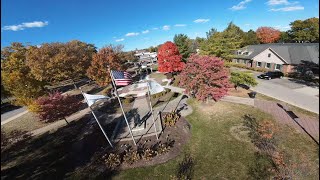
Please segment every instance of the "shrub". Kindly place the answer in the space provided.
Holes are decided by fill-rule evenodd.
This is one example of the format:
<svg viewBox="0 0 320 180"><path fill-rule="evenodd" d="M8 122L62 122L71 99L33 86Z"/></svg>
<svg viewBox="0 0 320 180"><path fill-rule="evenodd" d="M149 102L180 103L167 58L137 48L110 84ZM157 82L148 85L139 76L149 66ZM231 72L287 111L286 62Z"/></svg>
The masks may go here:
<svg viewBox="0 0 320 180"><path fill-rule="evenodd" d="M123 101L124 104L129 104L134 101L134 97L130 96L129 96L125 97L125 99Z"/></svg>
<svg viewBox="0 0 320 180"><path fill-rule="evenodd" d="M123 160L125 163L132 164L137 161L141 159L141 158L138 152L137 151L133 151L130 149L128 150L126 150L124 156L123 155Z"/></svg>
<svg viewBox="0 0 320 180"><path fill-rule="evenodd" d="M119 155L117 154L110 153L107 159L105 159L105 162L108 168L114 168L120 165L121 164L121 160ZM105 156L102 157L105 158Z"/></svg>
<svg viewBox="0 0 320 180"><path fill-rule="evenodd" d="M150 160L155 156L157 155L157 152L152 150L153 149L148 148L146 149L144 149L142 154L142 158L145 160Z"/></svg>
<svg viewBox="0 0 320 180"><path fill-rule="evenodd" d="M167 153L170 151L170 146L166 143L162 144L159 144L157 148L157 152L159 155Z"/></svg>
<svg viewBox="0 0 320 180"><path fill-rule="evenodd" d="M180 117L179 116L175 111L174 111L170 113L165 115L163 118L164 124L167 126L174 126Z"/></svg>
<svg viewBox="0 0 320 180"><path fill-rule="evenodd" d="M101 93L102 95L111 96L112 87L110 86L108 87L107 87L101 91Z"/></svg>
<svg viewBox="0 0 320 180"><path fill-rule="evenodd" d="M172 84L173 86L178 87L180 82L180 76L175 76Z"/></svg>

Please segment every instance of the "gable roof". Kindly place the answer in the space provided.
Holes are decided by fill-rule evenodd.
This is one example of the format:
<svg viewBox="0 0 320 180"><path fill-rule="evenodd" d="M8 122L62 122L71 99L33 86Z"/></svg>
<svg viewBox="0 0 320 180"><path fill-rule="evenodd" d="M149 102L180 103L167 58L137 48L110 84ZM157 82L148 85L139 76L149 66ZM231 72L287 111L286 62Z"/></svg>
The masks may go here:
<svg viewBox="0 0 320 180"><path fill-rule="evenodd" d="M245 47L241 49L239 49L243 51L246 50L253 53L247 56L243 55L237 55L237 57L235 58L251 59L259 54L263 51L269 48L281 57L285 61L289 64L299 64L302 60L314 62L314 63L319 64L319 43L284 43L282 44L278 43L275 43L271 44L266 44L250 45Z"/></svg>

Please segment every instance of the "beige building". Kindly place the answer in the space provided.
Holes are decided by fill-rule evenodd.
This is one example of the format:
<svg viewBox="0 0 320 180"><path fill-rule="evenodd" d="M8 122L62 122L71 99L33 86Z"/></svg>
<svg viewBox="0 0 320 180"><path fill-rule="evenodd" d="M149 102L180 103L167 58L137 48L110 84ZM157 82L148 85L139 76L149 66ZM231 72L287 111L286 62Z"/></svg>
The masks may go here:
<svg viewBox="0 0 320 180"><path fill-rule="evenodd" d="M281 71L284 73L288 73L297 71L301 71L305 70L305 64L308 64L308 68L314 72L314 74L319 74L319 43L290 43L280 44L277 43L273 44L268 44L250 45L236 51L236 56L233 60L234 63L239 63L244 64L249 67L258 67L267 69L271 71Z"/></svg>

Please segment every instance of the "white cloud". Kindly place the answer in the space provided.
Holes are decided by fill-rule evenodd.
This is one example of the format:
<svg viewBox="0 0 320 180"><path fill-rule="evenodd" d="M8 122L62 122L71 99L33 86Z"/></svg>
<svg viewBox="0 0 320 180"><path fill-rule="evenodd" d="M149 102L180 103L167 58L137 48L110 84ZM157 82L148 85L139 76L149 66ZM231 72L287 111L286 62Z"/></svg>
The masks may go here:
<svg viewBox="0 0 320 180"><path fill-rule="evenodd" d="M128 33L124 36L130 37L128 36L135 36L139 35L139 33L131 32L132 33Z"/></svg>
<svg viewBox="0 0 320 180"><path fill-rule="evenodd" d="M270 11L286 11L284 12L291 11L304 10L304 7L302 6L291 6L287 7L279 8L273 9L275 8L270 9Z"/></svg>
<svg viewBox="0 0 320 180"><path fill-rule="evenodd" d="M199 23L205 23L211 20L209 19L197 19L192 22Z"/></svg>
<svg viewBox="0 0 320 180"><path fill-rule="evenodd" d="M146 30L141 32L144 34L151 32L148 30Z"/></svg>
<svg viewBox="0 0 320 180"><path fill-rule="evenodd" d="M272 6L281 5L292 5L300 3L298 1L290 2L287 0L267 0L269 1L265 4Z"/></svg>
<svg viewBox="0 0 320 180"><path fill-rule="evenodd" d="M178 27L183 27L187 25L185 24L176 24L173 26Z"/></svg>
<svg viewBox="0 0 320 180"><path fill-rule="evenodd" d="M153 28L153 30L158 30L160 28Z"/></svg>
<svg viewBox="0 0 320 180"><path fill-rule="evenodd" d="M250 26L252 24L246 23L248 24L243 24L246 26Z"/></svg>
<svg viewBox="0 0 320 180"><path fill-rule="evenodd" d="M242 1L238 4L231 7L230 9L234 11L241 10L246 8L245 4L246 4L252 1L253 0L246 0Z"/></svg>
<svg viewBox="0 0 320 180"><path fill-rule="evenodd" d="M48 21L43 22L41 21L36 21L32 22L25 22L17 25L13 25L5 26L1 29L3 30L7 30L16 31L23 30L27 28L43 27L48 25Z"/></svg>
<svg viewBox="0 0 320 180"><path fill-rule="evenodd" d="M170 26L169 25L165 25L161 28L166 31L169 30L170 30Z"/></svg>
<svg viewBox="0 0 320 180"><path fill-rule="evenodd" d="M274 26L274 28L281 31L285 31L291 28L289 27L291 26L286 26L276 25L278 26Z"/></svg>
<svg viewBox="0 0 320 180"><path fill-rule="evenodd" d="M124 38L120 38L122 39L117 39L114 41L119 42L124 41Z"/></svg>

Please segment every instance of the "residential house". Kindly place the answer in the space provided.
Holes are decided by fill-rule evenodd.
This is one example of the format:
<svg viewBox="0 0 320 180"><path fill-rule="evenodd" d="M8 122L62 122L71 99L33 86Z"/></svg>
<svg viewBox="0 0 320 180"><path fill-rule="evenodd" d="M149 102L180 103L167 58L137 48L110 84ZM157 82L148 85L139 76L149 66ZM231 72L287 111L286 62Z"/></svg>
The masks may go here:
<svg viewBox="0 0 320 180"><path fill-rule="evenodd" d="M286 74L293 72L301 72L306 70L306 64L308 64L308 70L312 70L314 74L319 74L319 43L275 43L271 44L266 44L250 45L240 49L235 52L236 56L233 60L234 63L239 63L244 64L249 67L256 67L265 68L271 71L281 71Z"/></svg>

